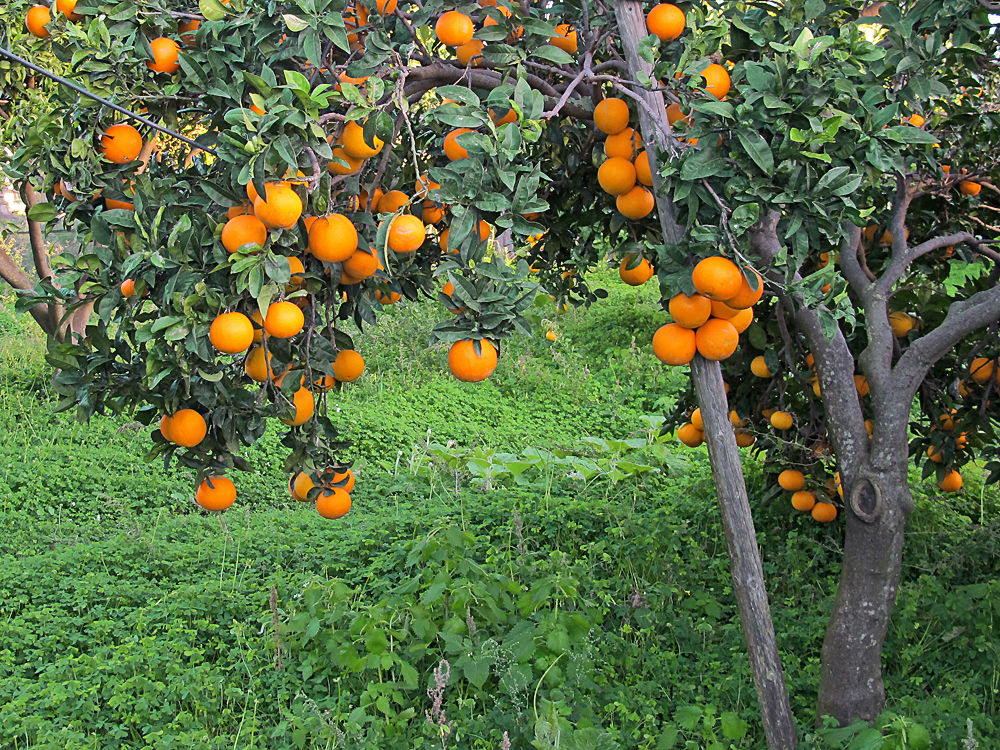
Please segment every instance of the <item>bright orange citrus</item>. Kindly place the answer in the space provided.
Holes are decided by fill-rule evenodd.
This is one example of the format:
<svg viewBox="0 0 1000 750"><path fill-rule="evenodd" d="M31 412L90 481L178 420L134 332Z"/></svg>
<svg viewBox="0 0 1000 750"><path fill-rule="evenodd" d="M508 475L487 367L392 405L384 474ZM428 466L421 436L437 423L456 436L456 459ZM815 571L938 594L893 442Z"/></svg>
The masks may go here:
<svg viewBox="0 0 1000 750"><path fill-rule="evenodd" d="M660 327L655 333L652 340L652 346L655 356L667 365L681 365L688 364L693 358L696 352L696 333L673 322Z"/></svg>
<svg viewBox="0 0 1000 750"><path fill-rule="evenodd" d="M498 361L498 353L496 347L488 340L484 339L478 340L481 354L476 354L475 345L472 339L464 339L453 343L449 349L448 358L449 368L454 377L463 382L478 382L487 378L496 368Z"/></svg>

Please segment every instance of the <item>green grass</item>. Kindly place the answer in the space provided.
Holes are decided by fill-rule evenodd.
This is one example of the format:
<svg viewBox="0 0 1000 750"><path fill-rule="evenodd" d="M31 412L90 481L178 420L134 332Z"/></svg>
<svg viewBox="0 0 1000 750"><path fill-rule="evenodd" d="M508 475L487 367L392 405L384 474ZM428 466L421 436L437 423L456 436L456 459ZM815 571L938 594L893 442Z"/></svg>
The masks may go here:
<svg viewBox="0 0 1000 750"><path fill-rule="evenodd" d="M53 412L40 340L26 322L0 312L0 650L0 748L428 748L442 745L424 716L437 662L448 658L452 674L443 700L455 748L499 748L506 730L514 748L763 747L705 453L660 445L593 449L582 456L604 473L584 482L553 458L519 476L486 481L472 459L489 458L501 466L535 447L577 449L586 435L616 439L649 435L645 416L668 407L684 376L660 366L648 352L647 335L661 319L652 291L607 284L612 296L597 306L560 315L545 301L533 312L539 332L553 325L560 335L553 344L538 336L505 344L497 373L483 385L460 385L447 376L444 349L425 346L438 310L434 304L401 305L359 338L369 371L338 398L341 429L354 443L358 482L350 515L332 523L287 496L277 432L270 432L248 455L257 472L238 475L238 504L221 516L202 514L192 503L190 474L141 462L149 432L124 418L96 418L87 425ZM885 657L891 709L926 724L937 747L960 747L969 730L984 749L998 740L1000 524L995 494L983 495L974 479L957 499L941 499L927 484L910 525L904 579ZM786 677L802 735L810 735L823 630L837 582L840 527L819 527L773 496L758 463L746 463ZM643 465L657 471L610 475L611 467Z"/></svg>

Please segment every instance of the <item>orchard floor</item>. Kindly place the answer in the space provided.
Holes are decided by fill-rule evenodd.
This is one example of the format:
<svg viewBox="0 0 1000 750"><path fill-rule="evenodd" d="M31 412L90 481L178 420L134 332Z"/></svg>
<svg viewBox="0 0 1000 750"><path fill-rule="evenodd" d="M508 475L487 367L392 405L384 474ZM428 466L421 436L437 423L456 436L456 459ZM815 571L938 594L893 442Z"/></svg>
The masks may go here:
<svg viewBox="0 0 1000 750"><path fill-rule="evenodd" d="M626 289L609 275L609 300L560 316L549 303L535 309L536 337L510 342L494 377L480 385L459 384L447 376L444 349L424 345L438 312L433 302L398 306L360 340L369 370L338 398L339 419L357 462L354 506L346 518L329 522L287 496L276 431L249 453L258 473L235 476L240 497L232 510L214 517L193 507L189 473L142 462L150 429L119 415L77 424L71 414L53 414L41 339L4 304L0 322L0 748L498 748L555 748L758 748L763 744L705 453L656 438L651 425L684 386L683 374L659 366L646 343L659 320L652 288ZM837 579L841 526L817 526L773 493L758 461L748 454L746 464L779 641L797 721L806 747L893 747L912 719L928 727L935 748L1000 747L1000 513L996 493L971 480L959 497L943 498L924 484L908 538L905 577L885 656L890 711L875 734L818 736L812 727L822 637ZM441 703L449 734L428 721L435 669L449 665ZM553 344L540 335L551 325L559 335Z"/></svg>

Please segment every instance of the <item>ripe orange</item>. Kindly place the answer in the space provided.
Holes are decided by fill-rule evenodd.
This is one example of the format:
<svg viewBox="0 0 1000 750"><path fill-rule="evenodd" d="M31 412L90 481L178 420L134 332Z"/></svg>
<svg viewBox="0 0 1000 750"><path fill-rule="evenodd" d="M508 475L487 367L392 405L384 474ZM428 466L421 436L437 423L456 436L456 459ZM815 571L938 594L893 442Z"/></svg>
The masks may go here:
<svg viewBox="0 0 1000 750"><path fill-rule="evenodd" d="M634 164L636 174L636 178L639 183L648 187L653 186L652 177L648 154L647 150L643 150L635 157Z"/></svg>
<svg viewBox="0 0 1000 750"><path fill-rule="evenodd" d="M168 442L173 443L171 430L172 422L172 416L165 414L161 416L159 424L159 430L163 438Z"/></svg>
<svg viewBox="0 0 1000 750"><path fill-rule="evenodd" d="M352 174L360 170L364 163L364 159L357 159L348 154L343 145L335 145L332 150L333 160L328 162L327 168L330 173L337 175Z"/></svg>
<svg viewBox="0 0 1000 750"><path fill-rule="evenodd" d="M375 299L382 305L389 305L394 304L401 299L401 293L391 290L387 293L380 289L375 291Z"/></svg>
<svg viewBox="0 0 1000 750"><path fill-rule="evenodd" d="M714 300L726 300L735 297L740 290L743 279L742 275L735 263L721 256L713 256L699 261L692 273L692 281L697 291L704 296Z"/></svg>
<svg viewBox="0 0 1000 750"><path fill-rule="evenodd" d="M473 39L456 47L456 56L459 62L464 66L472 65L477 66L483 62L483 54L484 44L483 40Z"/></svg>
<svg viewBox="0 0 1000 750"><path fill-rule="evenodd" d="M251 203L244 201L241 204L228 208L225 215L227 220L242 215L253 215L253 208Z"/></svg>
<svg viewBox="0 0 1000 750"><path fill-rule="evenodd" d="M232 481L224 476L211 476L202 481L196 491L195 499L198 505L207 510L214 511L221 511L227 509L234 503L236 496L236 490Z"/></svg>
<svg viewBox="0 0 1000 750"><path fill-rule="evenodd" d="M426 227L420 219L411 215L403 214L395 217L390 225L388 233L388 247L395 252L400 253L413 252L423 245L426 235Z"/></svg>
<svg viewBox="0 0 1000 750"><path fill-rule="evenodd" d="M443 220L445 213L443 208L430 200L424 200L422 203L421 218L425 224L436 224Z"/></svg>
<svg viewBox="0 0 1000 750"><path fill-rule="evenodd" d="M490 110L490 116L496 126L517 122L518 117L516 112L512 109L508 109L502 116L498 116L497 112L491 109Z"/></svg>
<svg viewBox="0 0 1000 750"><path fill-rule="evenodd" d="M983 385L993 378L994 370L995 369L994 360L981 357L977 357L971 362L970 369L973 380L978 384Z"/></svg>
<svg viewBox="0 0 1000 750"><path fill-rule="evenodd" d="M631 127L627 127L617 133L609 136L605 140L604 148L605 154L609 157L619 157L630 161L642 144L641 135Z"/></svg>
<svg viewBox="0 0 1000 750"><path fill-rule="evenodd" d="M74 202L78 201L78 197L76 195L70 188L69 184L60 178L54 186L54 192L67 200L67 201Z"/></svg>
<svg viewBox="0 0 1000 750"><path fill-rule="evenodd" d="M902 338L908 335L915 325L914 319L908 314L902 311L895 311L889 314L888 318L893 334L897 338Z"/></svg>
<svg viewBox="0 0 1000 750"><path fill-rule="evenodd" d="M254 332L253 325L247 316L239 312L230 312L221 314L215 318L210 327L209 338L214 347L221 352L229 354L234 354L246 351L253 344Z"/></svg>
<svg viewBox="0 0 1000 750"><path fill-rule="evenodd" d="M295 410L293 417L289 418L282 418L281 421L287 425L292 426L299 426L303 424L313 416L315 409L315 399L311 391L304 387L300 387L295 393L292 400Z"/></svg>
<svg viewBox="0 0 1000 750"><path fill-rule="evenodd" d="M147 67L154 72L163 72L169 74L175 73L180 67L178 62L179 46L174 40L166 37L158 37L149 42L154 60L146 62Z"/></svg>
<svg viewBox="0 0 1000 750"><path fill-rule="evenodd" d="M635 185L632 189L616 198L616 207L626 218L637 220L643 218L651 213L655 205L655 200L652 192L641 185Z"/></svg>
<svg viewBox="0 0 1000 750"><path fill-rule="evenodd" d="M756 283L752 284L747 281L745 274L741 274L742 278L739 291L732 297L724 301L731 308L739 309L748 308L754 305L762 297L764 289L763 281L761 276L755 269L748 269L756 278Z"/></svg>
<svg viewBox="0 0 1000 750"><path fill-rule="evenodd" d="M494 372L498 362L498 355L496 347L489 340L483 339L478 340L481 354L476 353L474 341L470 338L454 342L451 346L448 353L448 363L450 371L455 378L463 382L479 382L485 379Z"/></svg>
<svg viewBox="0 0 1000 750"><path fill-rule="evenodd" d="M365 363L363 357L356 350L341 350L337 355L332 365L334 376L338 381L345 382L352 382L358 379L364 371L365 367Z"/></svg>
<svg viewBox="0 0 1000 750"><path fill-rule="evenodd" d="M355 225L344 215L335 213L318 219L313 222L308 234L308 244L310 252L321 261L330 262L341 262L346 260L354 254L358 246L358 235Z"/></svg>
<svg viewBox="0 0 1000 750"><path fill-rule="evenodd" d="M702 444L704 440L704 435L701 429L690 423L679 426L677 433L677 438L688 447L696 447Z"/></svg>
<svg viewBox="0 0 1000 750"><path fill-rule="evenodd" d="M957 470L953 470L944 477L939 483L939 487L942 491L949 492L956 492L962 488L963 484L963 479L961 475Z"/></svg>
<svg viewBox="0 0 1000 750"><path fill-rule="evenodd" d="M290 285L286 288L289 292L301 287L304 279L302 275L305 271L304 265L301 259L296 256L287 256L289 265L290 277Z"/></svg>
<svg viewBox="0 0 1000 750"><path fill-rule="evenodd" d="M37 38L46 38L50 36L50 32L44 27L51 22L51 13L48 7L44 5L36 5L28 10L25 19L25 24L28 31Z"/></svg>
<svg viewBox="0 0 1000 750"><path fill-rule="evenodd" d="M475 29L471 18L465 14L454 10L443 13L438 19L435 25L435 33L440 42L448 46L456 47L472 40Z"/></svg>
<svg viewBox="0 0 1000 750"><path fill-rule="evenodd" d="M724 67L716 63L711 63L701 74L706 80L705 89L719 100L723 99L729 91L731 86L731 80L729 74Z"/></svg>
<svg viewBox="0 0 1000 750"><path fill-rule="evenodd" d="M698 429L703 431L704 427L703 420L700 408L696 408L692 413L690 419L691 423Z"/></svg>
<svg viewBox="0 0 1000 750"><path fill-rule="evenodd" d="M254 215L243 214L235 216L227 221L221 232L221 242L228 252L234 253L239 249L247 245L263 245L267 239L268 231L264 223Z"/></svg>
<svg viewBox="0 0 1000 750"><path fill-rule="evenodd" d="M751 361L750 366L751 373L755 376L761 378L769 378L773 375L767 366L764 355L757 356Z"/></svg>
<svg viewBox="0 0 1000 750"><path fill-rule="evenodd" d="M602 163L598 170L598 183L604 191L612 195L621 195L627 193L635 186L637 177L636 168L629 160L619 157L611 157Z"/></svg>
<svg viewBox="0 0 1000 750"><path fill-rule="evenodd" d="M739 333L730 321L714 318L710 318L707 322L698 328L696 332L696 343L698 352L708 360L724 360L733 354L738 346Z"/></svg>
<svg viewBox="0 0 1000 750"><path fill-rule="evenodd" d="M445 136L443 144L443 149L447 158L451 161L463 159L468 157L468 153L467 149L458 143L457 138L462 134L474 132L471 128L461 127L452 130Z"/></svg>
<svg viewBox="0 0 1000 750"><path fill-rule="evenodd" d="M207 433L207 426L203 416L189 407L178 411L171 418L169 430L170 436L173 442L183 447L194 447L201 443Z"/></svg>
<svg viewBox="0 0 1000 750"><path fill-rule="evenodd" d="M289 338L300 332L304 325L304 315L301 309L293 303L288 301L283 301L270 304L264 320L264 328L267 334L276 338Z"/></svg>
<svg viewBox="0 0 1000 750"><path fill-rule="evenodd" d="M274 373L270 366L271 357L267 355L263 346L257 346L252 349L248 355L244 364L244 370L248 377L257 382L266 382L269 377L274 378Z"/></svg>
<svg viewBox="0 0 1000 750"><path fill-rule="evenodd" d="M685 26L685 16L683 11L675 5L668 3L662 3L653 7L647 15L647 27L650 33L655 35L662 41L672 41L676 39L683 33Z"/></svg>
<svg viewBox="0 0 1000 750"><path fill-rule="evenodd" d="M302 201L293 189L286 183L266 183L265 188L266 200L258 195L254 201L254 213L265 225L271 228L291 229L301 216L303 209Z"/></svg>
<svg viewBox="0 0 1000 750"><path fill-rule="evenodd" d="M771 416L769 421L774 428L780 430L786 430L792 428L794 421L792 415L787 412L781 411L775 411Z"/></svg>
<svg viewBox="0 0 1000 750"><path fill-rule="evenodd" d="M194 46L196 43L196 32L200 25L200 19L182 20L178 25L178 31L181 41L187 46Z"/></svg>
<svg viewBox="0 0 1000 750"><path fill-rule="evenodd" d="M678 121L685 120L686 125L691 123L691 118L684 114L679 103L674 102L666 106L666 112L669 124L673 127Z"/></svg>
<svg viewBox="0 0 1000 750"><path fill-rule="evenodd" d="M289 484L289 490L294 499L300 501L308 501L308 492L316 486L307 472L300 471L290 477Z"/></svg>
<svg viewBox="0 0 1000 750"><path fill-rule="evenodd" d="M58 11L64 14L69 21L76 21L82 19L83 15L74 12L78 0L57 0L56 5Z"/></svg>
<svg viewBox="0 0 1000 750"><path fill-rule="evenodd" d="M391 15L396 11L398 4L398 0L375 0L375 6L378 13L382 15Z"/></svg>
<svg viewBox="0 0 1000 750"><path fill-rule="evenodd" d="M120 292L124 298L131 298L135 293L135 283L133 279L125 279L120 285Z"/></svg>
<svg viewBox="0 0 1000 750"><path fill-rule="evenodd" d="M792 496L791 501L793 508L799 511L806 512L813 510L816 504L816 500L813 493L805 490L795 491Z"/></svg>
<svg viewBox="0 0 1000 750"><path fill-rule="evenodd" d="M630 269L628 266L633 263L634 254L627 254L623 259L619 267L619 274L622 281L631 286L637 286L642 284L649 280L654 274L654 270L652 265L646 258L641 258L636 266Z"/></svg>
<svg viewBox="0 0 1000 750"><path fill-rule="evenodd" d="M409 202L408 196L400 190L391 190L382 196L379 200L377 209L379 213L394 213L400 209L404 208Z"/></svg>
<svg viewBox="0 0 1000 750"><path fill-rule="evenodd" d="M262 342L263 338L263 321L259 309L255 309L251 312L250 319L254 326L254 343L258 344Z"/></svg>
<svg viewBox="0 0 1000 750"><path fill-rule="evenodd" d="M341 488L335 488L328 491L323 491L317 499L316 504L316 509L319 514L325 518L330 519L336 519L345 515L350 509L352 502L350 494Z"/></svg>
<svg viewBox="0 0 1000 750"><path fill-rule="evenodd" d="M696 336L694 331L674 323L670 323L660 327L655 333L652 340L652 346L655 356L667 365L681 365L688 364L696 353Z"/></svg>
<svg viewBox="0 0 1000 750"><path fill-rule="evenodd" d="M110 210L116 209L131 210L135 209L134 203L128 201L120 200L108 197L104 197L105 206Z"/></svg>
<svg viewBox="0 0 1000 750"><path fill-rule="evenodd" d="M925 124L926 120L922 115L916 113L907 118L903 118L904 124L908 122L912 126L920 128Z"/></svg>
<svg viewBox="0 0 1000 750"><path fill-rule="evenodd" d="M867 396L870 392L870 386L865 375L854 375L854 381L857 393L861 396Z"/></svg>
<svg viewBox="0 0 1000 750"><path fill-rule="evenodd" d="M814 520L821 523L829 523L836 519L837 515L837 507L830 503L818 502L813 506L811 514Z"/></svg>
<svg viewBox="0 0 1000 750"><path fill-rule="evenodd" d="M751 446L755 441L755 437L749 430L741 429L734 430L735 439L738 447L743 448Z"/></svg>
<svg viewBox="0 0 1000 750"><path fill-rule="evenodd" d="M961 180L958 185L960 193L967 196L975 196L979 194L982 188L981 184L967 180Z"/></svg>
<svg viewBox="0 0 1000 750"><path fill-rule="evenodd" d="M578 49L578 44L577 33L571 25L567 24L560 24L555 27L556 35L549 38L550 44L559 48L570 54L575 54Z"/></svg>
<svg viewBox="0 0 1000 750"><path fill-rule="evenodd" d="M450 298L455 291L455 287L453 283L449 281L449 282L445 284L442 290L442 293ZM452 307L447 307L448 311L454 314L460 314L466 310L466 307L454 306Z"/></svg>
<svg viewBox="0 0 1000 750"><path fill-rule="evenodd" d="M738 312L728 320L736 329L738 333L743 333L750 325L754 319L753 309L748 308L736 311Z"/></svg>
<svg viewBox="0 0 1000 750"><path fill-rule="evenodd" d="M109 127L103 134L101 140L101 153L107 160L117 164L125 164L135 160L141 152L143 141L138 131L128 124L120 123Z"/></svg>
<svg viewBox="0 0 1000 750"><path fill-rule="evenodd" d="M943 454L941 450L937 449L933 446L929 446L926 453L930 461L937 463L941 463L944 461Z"/></svg>
<svg viewBox="0 0 1000 750"><path fill-rule="evenodd" d="M712 299L711 304L712 316L728 320L734 317L740 311L729 306L724 302Z"/></svg>
<svg viewBox="0 0 1000 750"><path fill-rule="evenodd" d="M355 485L355 475L351 469L348 469L343 472L335 472L332 479L333 484L337 485L339 482L344 481L344 485L339 485L339 488L345 492L350 493L353 489Z"/></svg>
<svg viewBox="0 0 1000 750"><path fill-rule="evenodd" d="M668 311L676 324L686 328L693 329L698 328L706 322L711 315L711 302L708 298L698 294L692 295L681 293L674 296L668 304Z"/></svg>
<svg viewBox="0 0 1000 750"><path fill-rule="evenodd" d="M376 136L372 136L374 142L370 144L365 141L363 125L356 121L350 121L345 126L340 139L346 153L355 159L368 159L378 154L384 146L384 142Z"/></svg>
<svg viewBox="0 0 1000 750"><path fill-rule="evenodd" d="M382 266L373 248L369 250L365 250L358 248L347 260L343 261L342 270L357 280L362 280L371 277Z"/></svg>
<svg viewBox="0 0 1000 750"><path fill-rule="evenodd" d="M624 100L614 97L608 97L599 102L593 111L594 122L597 128L608 135L614 135L625 129L629 125L630 114L628 106Z"/></svg>
<svg viewBox="0 0 1000 750"><path fill-rule="evenodd" d="M805 485L805 477L801 471L790 469L786 469L779 474L778 479L778 483L781 488L787 491L795 492L804 489Z"/></svg>

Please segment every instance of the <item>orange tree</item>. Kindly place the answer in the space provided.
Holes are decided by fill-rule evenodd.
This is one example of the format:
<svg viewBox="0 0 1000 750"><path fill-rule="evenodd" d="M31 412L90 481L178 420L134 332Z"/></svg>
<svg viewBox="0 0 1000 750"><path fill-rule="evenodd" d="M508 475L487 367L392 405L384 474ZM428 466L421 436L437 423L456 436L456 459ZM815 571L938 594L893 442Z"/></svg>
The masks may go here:
<svg viewBox="0 0 1000 750"><path fill-rule="evenodd" d="M563 4L486 0L462 4L304 0L263 4L240 0L122 6L90 0L62 0L56 8L22 6L26 30L13 41L29 59L52 54L89 90L144 117L142 123L64 87L51 88L51 109L19 127L7 173L49 196L28 217L73 233L77 241L19 306L87 313L81 336L54 337L49 350L63 404L82 413L129 410L156 428L151 453L196 469L199 504L218 511L236 498L230 474L270 417L285 421L291 493L331 518L348 512L353 478L326 408L328 393L359 377L365 365L342 321L371 325L384 305L432 294L457 315L432 334L449 345L448 366L463 381L489 377L505 336L528 329L521 315L537 287L563 303L595 300L585 272L611 256L627 284L656 279L673 322L651 335L653 351L669 365L691 365L695 395L673 421L686 444L707 443L719 493L737 596L770 746L790 747L795 740L736 446L765 452L796 507L827 523L843 517L846 542L841 585L824 647L819 715L872 719L882 707L881 651L899 577L911 455L953 488L958 467L994 446L991 416L1000 297L995 284L997 117L992 95L996 41L986 6L974 0L863 7L806 2L642 7L636 0ZM196 147L149 129L152 124L195 141Z"/></svg>

